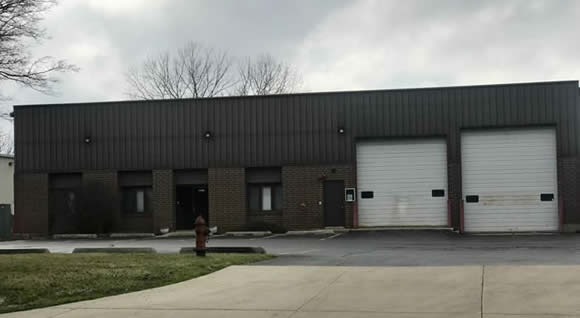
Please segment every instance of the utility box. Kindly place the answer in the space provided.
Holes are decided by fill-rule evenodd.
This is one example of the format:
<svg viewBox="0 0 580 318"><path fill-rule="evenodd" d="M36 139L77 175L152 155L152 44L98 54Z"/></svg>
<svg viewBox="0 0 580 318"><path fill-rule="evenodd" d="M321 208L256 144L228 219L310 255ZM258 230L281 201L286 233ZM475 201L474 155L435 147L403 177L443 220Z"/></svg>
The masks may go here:
<svg viewBox="0 0 580 318"><path fill-rule="evenodd" d="M0 239L7 239L11 238L12 230L12 222L11 205L9 204L0 204Z"/></svg>

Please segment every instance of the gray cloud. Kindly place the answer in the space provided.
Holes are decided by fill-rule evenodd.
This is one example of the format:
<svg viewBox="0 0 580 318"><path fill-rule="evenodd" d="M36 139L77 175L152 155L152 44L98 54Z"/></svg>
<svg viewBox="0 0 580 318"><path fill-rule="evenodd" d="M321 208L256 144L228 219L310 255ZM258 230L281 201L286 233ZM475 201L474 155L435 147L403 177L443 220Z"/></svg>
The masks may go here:
<svg viewBox="0 0 580 318"><path fill-rule="evenodd" d="M579 27L580 3L576 1L526 1L417 1L393 2L359 2L336 12L314 30L301 48L300 61L309 72L307 76L309 85L318 83L317 89L327 90L351 88L356 89L370 88L451 85L567 79L577 79L580 74L580 61L576 31Z"/></svg>
<svg viewBox="0 0 580 318"><path fill-rule="evenodd" d="M48 15L43 23L53 38L35 49L36 55L51 55L68 60L82 68L79 73L63 75L59 96L47 96L7 85L2 89L13 97L12 103L17 104L126 99L123 73L129 65L135 64L148 54L178 47L183 43L191 40L228 51L231 55L243 57L268 52L297 66L304 75L305 89L312 91L408 87L570 79L580 78L580 46L576 32L580 27L580 2L571 0L456 1L266 1L220 0L216 1L160 0L63 0Z"/></svg>

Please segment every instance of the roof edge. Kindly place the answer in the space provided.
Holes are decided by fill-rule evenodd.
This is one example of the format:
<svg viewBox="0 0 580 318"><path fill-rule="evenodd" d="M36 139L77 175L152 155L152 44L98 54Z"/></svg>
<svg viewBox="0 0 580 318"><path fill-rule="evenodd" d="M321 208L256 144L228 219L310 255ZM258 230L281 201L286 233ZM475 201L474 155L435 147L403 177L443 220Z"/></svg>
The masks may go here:
<svg viewBox="0 0 580 318"><path fill-rule="evenodd" d="M517 86L540 85L571 84L579 84L579 80L561 80L557 81L522 82L512 83L484 84L453 86L438 86L411 88L379 89L361 90L326 91L312 92L307 92L265 95L229 96L204 97L198 98L164 99L138 100L130 100L98 101L92 102L71 102L61 103L39 104L29 104L13 105L16 111L16 108L31 107L59 106L74 105L78 106L83 105L120 104L118 103L139 103L162 102L170 102L194 100L217 100L236 99L241 98L246 99L261 98L280 97L301 96L324 95L336 95L360 93L390 92L413 91L423 91L447 89L483 88L488 87L504 87Z"/></svg>

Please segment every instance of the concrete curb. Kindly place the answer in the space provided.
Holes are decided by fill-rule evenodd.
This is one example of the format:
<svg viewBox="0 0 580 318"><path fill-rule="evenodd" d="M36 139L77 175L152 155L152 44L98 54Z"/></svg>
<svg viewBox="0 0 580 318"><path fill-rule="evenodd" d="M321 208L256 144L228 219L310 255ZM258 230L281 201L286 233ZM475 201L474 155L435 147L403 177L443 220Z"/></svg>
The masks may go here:
<svg viewBox="0 0 580 318"><path fill-rule="evenodd" d="M0 255L4 255L23 254L43 254L50 253L49 249L43 248L28 248L26 249L0 249Z"/></svg>
<svg viewBox="0 0 580 318"><path fill-rule="evenodd" d="M266 252L264 248L260 247L208 247L206 250L207 253L232 253L253 254L265 254ZM197 251L195 247L184 247L180 249L180 254L193 254Z"/></svg>
<svg viewBox="0 0 580 318"><path fill-rule="evenodd" d="M54 239L96 239L98 238L97 234L55 234L51 236Z"/></svg>
<svg viewBox="0 0 580 318"><path fill-rule="evenodd" d="M193 231L177 231L175 232L171 232L155 236L156 239L175 238L195 238L196 236L195 232Z"/></svg>
<svg viewBox="0 0 580 318"><path fill-rule="evenodd" d="M224 233L225 236L236 237L250 237L248 236L255 237L260 237L272 235L272 231L240 231L238 232L228 232Z"/></svg>
<svg viewBox="0 0 580 318"><path fill-rule="evenodd" d="M452 232L454 228L446 227L418 227L412 226L414 227L370 227L352 228L336 230L335 229L336 233L355 232L361 232L384 231L406 231L410 232L417 231L425 231L448 232Z"/></svg>
<svg viewBox="0 0 580 318"><path fill-rule="evenodd" d="M284 236L317 235L328 235L352 232L404 231L428 231L453 232L453 228L443 227L364 227L360 228L333 228L310 230L305 230L289 231L285 233L273 233L270 231L234 231L216 235L211 235L210 238L215 237L266 237L274 235ZM52 239L100 239L104 238L117 239L126 239L149 238L161 239L182 238L195 238L195 231L179 231L177 232L171 232L160 235L155 235L152 233L112 233L108 235L86 234L58 234L52 235ZM22 239L27 239L23 237Z"/></svg>
<svg viewBox="0 0 580 318"><path fill-rule="evenodd" d="M112 233L108 234L55 234L48 237L54 239L95 239L93 240L102 239L124 239L147 238L152 238L156 236L152 233Z"/></svg>
<svg viewBox="0 0 580 318"><path fill-rule="evenodd" d="M299 235L318 234L335 234L337 230L333 229L320 229L318 230L309 230L293 231L289 231L283 235Z"/></svg>
<svg viewBox="0 0 580 318"><path fill-rule="evenodd" d="M334 228L311 230L289 231L283 235L305 235L312 234L316 235L327 234L339 234L351 232L368 232L391 231L433 231L452 232L453 230L452 228L442 227L364 227L360 228Z"/></svg>
<svg viewBox="0 0 580 318"><path fill-rule="evenodd" d="M151 238L156 236L152 233L112 233L108 236L111 238L125 239L136 238Z"/></svg>
<svg viewBox="0 0 580 318"><path fill-rule="evenodd" d="M130 253L149 254L153 254L157 253L155 249L151 248L75 248L72 253L102 253L121 254Z"/></svg>

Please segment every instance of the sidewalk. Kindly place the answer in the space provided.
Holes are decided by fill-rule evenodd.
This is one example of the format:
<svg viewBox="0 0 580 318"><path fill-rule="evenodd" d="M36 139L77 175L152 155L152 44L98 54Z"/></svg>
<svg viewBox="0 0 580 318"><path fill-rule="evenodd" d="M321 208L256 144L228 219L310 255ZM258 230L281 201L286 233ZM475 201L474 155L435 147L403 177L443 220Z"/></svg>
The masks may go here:
<svg viewBox="0 0 580 318"><path fill-rule="evenodd" d="M436 267L313 267L291 266L233 266L218 272L192 280L165 287L133 293L32 311L2 315L0 317L46 317L71 318L104 317L210 317L298 317L302 318L331 317L432 317L506 317L518 318L523 317L580 316L580 266L470 266Z"/></svg>

